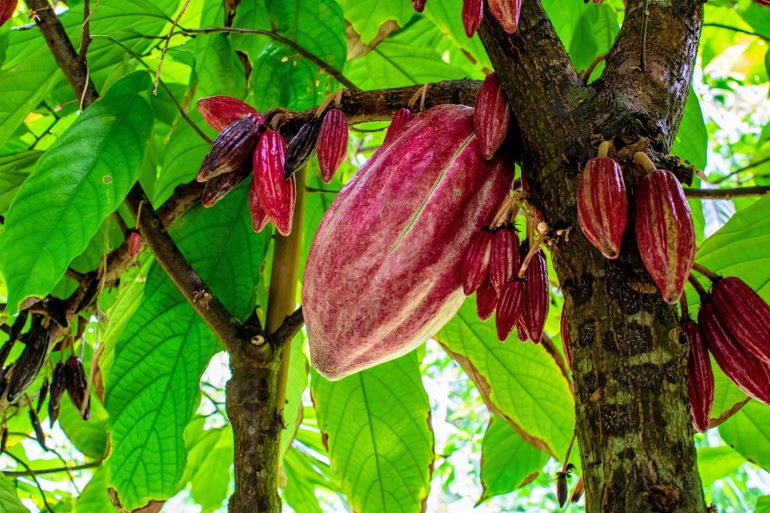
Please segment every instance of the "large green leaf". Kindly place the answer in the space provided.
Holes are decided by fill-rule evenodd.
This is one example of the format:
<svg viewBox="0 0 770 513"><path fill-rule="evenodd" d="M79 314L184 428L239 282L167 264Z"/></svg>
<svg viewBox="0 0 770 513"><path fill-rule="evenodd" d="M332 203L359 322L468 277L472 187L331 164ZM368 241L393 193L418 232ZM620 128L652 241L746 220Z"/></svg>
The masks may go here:
<svg viewBox="0 0 770 513"><path fill-rule="evenodd" d="M304 332L299 332L292 341L291 346L289 371L287 380L286 403L284 414L284 428L280 440L280 455L285 455L291 444L302 420L302 412L303 408L302 397L308 383L308 377L309 365L304 351L305 345L305 339Z"/></svg>
<svg viewBox="0 0 770 513"><path fill-rule="evenodd" d="M436 335L436 339L444 346L463 367L473 380L489 405L509 422L526 440L560 459L565 453L574 429L574 408L573 399L567 382L557 365L541 345L512 341L502 344L497 340L494 316L486 322L480 321L476 315L474 299L470 298L464 304L456 316Z"/></svg>
<svg viewBox="0 0 770 513"><path fill-rule="evenodd" d="M548 459L548 454L534 447L526 441L513 429L509 423L493 415L486 430L482 444L481 467L481 479L483 492L479 502L495 496L508 493L521 486L544 466Z"/></svg>
<svg viewBox="0 0 770 513"><path fill-rule="evenodd" d="M209 360L219 347L214 336L158 265L149 272L142 302L119 338L107 386L106 406L110 415L112 451L110 459L111 480L126 510L141 506L151 499L166 499L173 492L184 470L186 451L183 440L183 432L198 404L200 377ZM171 234L192 265L234 315L244 317L252 310L261 264L271 237L270 230L253 235L247 200L248 187L244 184L211 209L196 208L177 222Z"/></svg>
<svg viewBox="0 0 770 513"><path fill-rule="evenodd" d="M326 435L333 470L340 480L342 488L355 511L369 513L401 511L405 513L422 511L428 494L433 460L433 437L430 425L430 408L427 395L422 385L416 352L411 353L398 359L355 374L339 381L331 382L313 372L311 384L321 431Z"/></svg>
<svg viewBox="0 0 770 513"><path fill-rule="evenodd" d="M73 513L81 513L110 512L114 510L114 506L111 503L107 488L108 487L107 468L103 466L95 471L88 483L79 495L73 509Z"/></svg>
<svg viewBox="0 0 770 513"><path fill-rule="evenodd" d="M79 413L69 400L62 400L59 417L59 424L70 442L80 451L87 456L94 459L104 458L107 445L107 413L99 400L93 392L93 387L91 387L91 416L87 421L83 420Z"/></svg>
<svg viewBox="0 0 770 513"><path fill-rule="evenodd" d="M221 507L227 497L231 474L230 469L233 463L233 433L229 426L219 429L204 429L205 417L197 417L187 428L185 432L185 439L188 450L188 458L186 470L180 484L190 483L191 493L195 502L201 506L203 513L208 513Z"/></svg>
<svg viewBox="0 0 770 513"><path fill-rule="evenodd" d="M22 186L11 205L6 218L6 231L2 240L2 266L9 292L8 303L10 310L15 310L23 299L29 296L45 296L64 274L71 260L84 250L106 217L116 209L139 176L152 123L152 112L144 93L149 88L150 80L148 74L139 72L126 77L114 85L105 96L85 112L56 142L39 161L36 168Z"/></svg>
<svg viewBox="0 0 770 513"><path fill-rule="evenodd" d="M749 461L755 463L766 470L770 470L770 408L756 401L751 401L726 422L719 426L719 432L725 442Z"/></svg>
<svg viewBox="0 0 770 513"><path fill-rule="evenodd" d="M16 154L0 157L0 212L5 212L16 194L20 186L30 173L43 152L31 150Z"/></svg>
<svg viewBox="0 0 770 513"><path fill-rule="evenodd" d="M377 35L381 26L392 19L401 27L414 15L414 9L409 3L403 0L339 0L344 12L345 19L350 22L354 29L361 37L363 43L368 45ZM431 2L431 8L433 8L435 2Z"/></svg>
<svg viewBox="0 0 770 513"><path fill-rule="evenodd" d="M586 70L592 62L598 55L605 54L609 51L619 30L619 25L615 13L611 7L605 4L595 6L586 6L576 25L573 38L569 48L569 53L575 67L579 70Z"/></svg>
<svg viewBox="0 0 770 513"><path fill-rule="evenodd" d="M471 59L475 61L476 73L473 78L483 78L483 74L479 72L482 68L493 69L489 59L478 35L474 35L471 39L467 38L461 19L462 3L451 0L431 0L425 11L425 16L438 27L442 35L450 41L457 51L458 57L467 60ZM461 64L455 60L448 61L455 65Z"/></svg>
<svg viewBox="0 0 770 513"><path fill-rule="evenodd" d="M23 506L17 495L16 490L11 481L0 474L0 509L5 513L28 513L29 510Z"/></svg>
<svg viewBox="0 0 770 513"><path fill-rule="evenodd" d="M195 57L196 61L195 70L197 77L197 87L196 94L200 97L216 95L226 95L240 98L244 97L246 82L243 68L231 47L230 40L226 34L216 33L196 39L195 44Z"/></svg>
<svg viewBox="0 0 770 513"><path fill-rule="evenodd" d="M717 480L734 473L739 467L746 463L745 458L726 445L717 447L702 447L697 449L697 461L703 487L708 488Z"/></svg>

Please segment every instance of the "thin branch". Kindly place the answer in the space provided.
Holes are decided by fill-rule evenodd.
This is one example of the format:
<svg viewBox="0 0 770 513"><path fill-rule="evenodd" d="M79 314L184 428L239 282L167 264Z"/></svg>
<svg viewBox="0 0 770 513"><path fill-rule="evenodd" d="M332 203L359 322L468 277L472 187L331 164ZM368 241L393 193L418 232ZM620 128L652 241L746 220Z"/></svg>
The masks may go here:
<svg viewBox="0 0 770 513"><path fill-rule="evenodd" d="M709 420L709 428L712 428L718 426L727 420L743 408L751 399L750 397L746 397L745 399L734 405L729 409L721 414L718 418L712 419Z"/></svg>
<svg viewBox="0 0 770 513"><path fill-rule="evenodd" d="M52 473L71 472L93 468L100 466L103 462L103 460L98 460L93 462L76 465L36 470L16 471L2 471L2 474L12 477L48 474Z"/></svg>
<svg viewBox="0 0 770 513"><path fill-rule="evenodd" d="M709 27L718 28L744 34L762 39L766 41L770 41L770 37L748 30L737 27L719 23L710 22L702 24L705 27Z"/></svg>
<svg viewBox="0 0 770 513"><path fill-rule="evenodd" d="M743 187L719 189L696 189L684 188L685 197L703 200L721 200L739 197L755 196L767 194L770 190L770 186L754 186L750 187Z"/></svg>
<svg viewBox="0 0 770 513"><path fill-rule="evenodd" d="M32 470L28 464L18 457L11 453L6 450L4 453L19 464L25 468L28 473L26 475L30 476L33 480L41 495L45 506L47 510L51 513L55 513L49 504L45 493L36 476L36 472Z"/></svg>
<svg viewBox="0 0 770 513"><path fill-rule="evenodd" d="M90 0L84 0L84 19L81 34L81 46L77 58L80 62L84 63L86 62L87 50L92 40L90 36L90 19L91 15L90 4Z"/></svg>
<svg viewBox="0 0 770 513"><path fill-rule="evenodd" d="M745 166L732 171L728 174L724 176L719 178L711 183L718 184L727 180L732 177L736 175L744 172L753 168L758 167L763 164L770 162L770 156L766 157L750 163Z"/></svg>
<svg viewBox="0 0 770 513"><path fill-rule="evenodd" d="M589 65L582 75L581 78L584 83L588 83L590 77L596 68L600 63L606 59L607 54L601 54L597 55Z"/></svg>
<svg viewBox="0 0 770 513"><path fill-rule="evenodd" d="M552 339L547 334L543 334L541 342L543 347L559 368L561 373L565 379L572 393L574 394L574 385L570 375L571 374L563 356L558 350Z"/></svg>
<svg viewBox="0 0 770 513"><path fill-rule="evenodd" d="M306 187L305 190L310 193L322 193L333 194L337 194L341 191L337 190L331 190L320 188L310 187Z"/></svg>
<svg viewBox="0 0 770 513"><path fill-rule="evenodd" d="M270 336L271 342L278 349L282 348L286 343L291 341L297 333L301 330L304 325L304 319L301 307L299 307L291 314L285 317L284 321L276 331Z"/></svg>
<svg viewBox="0 0 770 513"><path fill-rule="evenodd" d="M189 5L190 0L186 0L180 11L174 20L165 39L158 65L155 74L153 95L157 95L158 87L162 65L163 65L170 41L177 26L179 21Z"/></svg>
<svg viewBox="0 0 770 513"><path fill-rule="evenodd" d="M206 27L208 28L180 29L181 33L188 35L193 34L204 34L220 32L259 35L266 36L291 48L306 59L311 61L322 71L326 72L347 88L354 91L362 91L355 84L344 75L341 71L306 49L294 41L275 32L266 30L226 27Z"/></svg>

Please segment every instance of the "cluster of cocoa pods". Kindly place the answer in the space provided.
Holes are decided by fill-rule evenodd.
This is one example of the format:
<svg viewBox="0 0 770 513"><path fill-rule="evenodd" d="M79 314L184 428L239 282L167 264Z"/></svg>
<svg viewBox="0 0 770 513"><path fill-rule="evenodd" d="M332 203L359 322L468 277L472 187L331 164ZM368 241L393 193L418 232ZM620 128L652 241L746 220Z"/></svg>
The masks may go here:
<svg viewBox="0 0 770 513"><path fill-rule="evenodd" d="M708 354L713 356L722 371L747 395L770 406L770 307L755 291L738 277L722 277L698 265L697 270L707 276L712 284L711 293L707 292L693 276L690 281L699 293L701 302L696 323L690 316L687 310L686 301L682 300L682 330L690 345L688 365L688 388L693 421L698 431L705 431L709 425L709 418L714 398L714 379Z"/></svg>
<svg viewBox="0 0 770 513"><path fill-rule="evenodd" d="M681 296L693 265L695 253L695 234L691 212L680 183L671 171L657 169L645 153L637 152L634 156L634 162L644 168L645 174L636 185L635 226L636 242L644 264L665 301L674 305ZM619 163L607 155L613 146L610 141L603 141L599 147L598 156L588 161L578 180L578 223L584 235L606 258L613 259L620 255L623 236L627 225L629 206L623 171Z"/></svg>
<svg viewBox="0 0 770 513"><path fill-rule="evenodd" d="M206 207L212 207L251 173L252 177L249 198L249 204L254 232L260 232L271 220L282 235L287 236L291 231L296 198L296 181L294 175L317 151L319 164L324 182L329 182L346 157L348 142L348 124L346 115L338 108L323 109L299 130L288 144L275 127L268 126L262 116L251 106L237 99L225 96L214 96L200 99L196 105L207 123L220 132L203 162L197 176L198 182L205 182L201 203Z"/></svg>
<svg viewBox="0 0 770 513"><path fill-rule="evenodd" d="M517 32L521 10L522 0L487 0L487 4L490 11L505 31L509 34ZM463 0L462 19L464 28L467 36L472 37L478 28L484 16L484 0ZM427 0L412 0L413 7L418 13L424 10Z"/></svg>

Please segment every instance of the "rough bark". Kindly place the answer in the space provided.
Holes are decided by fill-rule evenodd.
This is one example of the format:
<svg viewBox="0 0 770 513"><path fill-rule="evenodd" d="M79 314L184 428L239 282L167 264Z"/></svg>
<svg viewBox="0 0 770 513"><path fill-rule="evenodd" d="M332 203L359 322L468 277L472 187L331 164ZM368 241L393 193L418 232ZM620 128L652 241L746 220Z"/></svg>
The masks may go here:
<svg viewBox="0 0 770 513"><path fill-rule="evenodd" d="M530 198L552 228L573 228L569 241L560 241L553 251L554 264L569 308L576 394L576 420L588 512L706 512L696 461L685 385L687 346L680 343L676 309L664 303L640 260L631 222L627 230L619 260L607 260L588 243L577 228L575 198L577 172L595 152L594 144L599 138L614 139L617 147L636 145L619 153L632 193L640 172L627 160L634 149L646 150L662 167L678 127L689 87L702 19L701 1L672 2L649 0L628 1L628 14L601 79L586 87L580 82L538 1L524 1L520 31L509 38L493 20L483 22L480 34L510 100L524 149L521 165L530 185Z"/></svg>

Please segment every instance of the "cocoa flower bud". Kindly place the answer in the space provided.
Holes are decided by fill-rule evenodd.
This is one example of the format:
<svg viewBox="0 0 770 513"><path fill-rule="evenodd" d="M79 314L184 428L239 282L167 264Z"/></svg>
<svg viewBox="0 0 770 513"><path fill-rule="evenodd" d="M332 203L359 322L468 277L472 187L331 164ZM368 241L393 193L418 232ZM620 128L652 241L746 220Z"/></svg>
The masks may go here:
<svg viewBox="0 0 770 513"><path fill-rule="evenodd" d="M252 172L252 163L250 158L240 166L236 171L217 176L205 182L204 188L201 199L202 205L206 208L212 207L240 184L242 180Z"/></svg>
<svg viewBox="0 0 770 513"><path fill-rule="evenodd" d="M700 432L706 431L709 426L709 418L714 398L715 385L713 372L707 349L701 336L700 330L697 324L691 320L686 320L682 325L682 330L684 337L689 343L688 368L688 393L692 417L696 430Z"/></svg>
<svg viewBox="0 0 770 513"><path fill-rule="evenodd" d="M638 183L635 227L638 246L643 262L665 301L673 305L680 297L694 261L695 247L695 235L691 213L680 184L674 175L669 171L658 169L646 174Z"/></svg>
<svg viewBox="0 0 770 513"><path fill-rule="evenodd" d="M294 176L284 179L284 167L286 159L286 144L283 138L278 132L268 129L260 140L254 155L253 169L255 185L259 200L267 215L274 223L279 232L286 237L291 232L293 215L296 199L296 184Z"/></svg>
<svg viewBox="0 0 770 513"><path fill-rule="evenodd" d="M717 281L713 288L712 297L714 306L720 319L729 332L741 346L754 356L770 364L770 307L755 291L739 278L735 277L728 277Z"/></svg>
<svg viewBox="0 0 770 513"><path fill-rule="evenodd" d="M424 9L426 4L427 0L411 0L414 8L416 12L423 12Z"/></svg>
<svg viewBox="0 0 770 513"><path fill-rule="evenodd" d="M517 31L521 8L521 4L522 0L488 0L489 9L498 21L507 34L512 34Z"/></svg>
<svg viewBox="0 0 770 513"><path fill-rule="evenodd" d="M622 170L619 164L611 158L603 156L590 159L578 179L578 190L577 201L579 226L588 240L608 259L613 259L619 257L621 242L626 226L628 214L628 200Z"/></svg>
<svg viewBox="0 0 770 513"><path fill-rule="evenodd" d="M549 287L546 259L541 249L532 258L527 268L525 278L526 288L522 316L523 324L530 339L536 344L541 342L550 302Z"/></svg>
<svg viewBox="0 0 770 513"><path fill-rule="evenodd" d="M309 160L316 152L322 124L322 120L318 118L313 118L309 122L302 126L298 132L289 143L286 152L284 171L284 177L287 178L306 165Z"/></svg>
<svg viewBox="0 0 770 513"><path fill-rule="evenodd" d="M400 132L402 127L413 118L413 112L408 108L401 108L396 112L386 132L383 142L383 146L390 143Z"/></svg>
<svg viewBox="0 0 770 513"><path fill-rule="evenodd" d="M465 252L461 268L461 278L465 295L470 295L478 289L487 276L490 261L491 247L493 236L491 232L482 229L476 232L472 235Z"/></svg>
<svg viewBox="0 0 770 513"><path fill-rule="evenodd" d="M248 114L225 128L215 139L209 152L204 159L196 179L200 182L204 182L218 175L228 173L236 170L248 160L255 148L260 137L260 130L263 125L262 121L255 115Z"/></svg>
<svg viewBox="0 0 770 513"><path fill-rule="evenodd" d="M505 341L513 327L522 315L522 309L524 306L525 283L521 280L517 279L512 281L507 282L502 289L496 311L496 328L499 341Z"/></svg>
<svg viewBox="0 0 770 513"><path fill-rule="evenodd" d="M503 227L496 231L492 240L489 270L490 277L493 285L497 291L501 290L507 282L511 280L518 274L520 266L519 241L516 229L511 227Z"/></svg>
<svg viewBox="0 0 770 513"><path fill-rule="evenodd" d="M488 276L476 291L477 314L480 320L485 321L490 317L495 310L498 302L498 294L493 285L490 278Z"/></svg>
<svg viewBox="0 0 770 513"><path fill-rule="evenodd" d="M227 96L212 96L197 100L197 108L206 122L213 128L219 132L223 131L226 127L245 116L251 114L262 124L264 123L263 119L254 108L238 99Z"/></svg>
<svg viewBox="0 0 770 513"><path fill-rule="evenodd" d="M475 34L482 20L484 11L484 4L483 0L463 0L462 18L463 24L467 37L470 38Z"/></svg>
<svg viewBox="0 0 770 513"><path fill-rule="evenodd" d="M347 117L341 109L330 109L325 115L321 127L318 146L318 161L323 181L328 184L332 179L336 171L345 159L347 153L348 141L348 126Z"/></svg>
<svg viewBox="0 0 770 513"><path fill-rule="evenodd" d="M128 248L129 256L133 258L135 256L140 252L142 244L142 237L140 233L136 231L132 231L129 236L128 243Z"/></svg>
<svg viewBox="0 0 770 513"><path fill-rule="evenodd" d="M502 144L507 136L510 119L510 111L505 94L494 72L488 74L482 84L476 100L474 116L474 130L479 139L479 144L482 157L487 160L491 159Z"/></svg>

